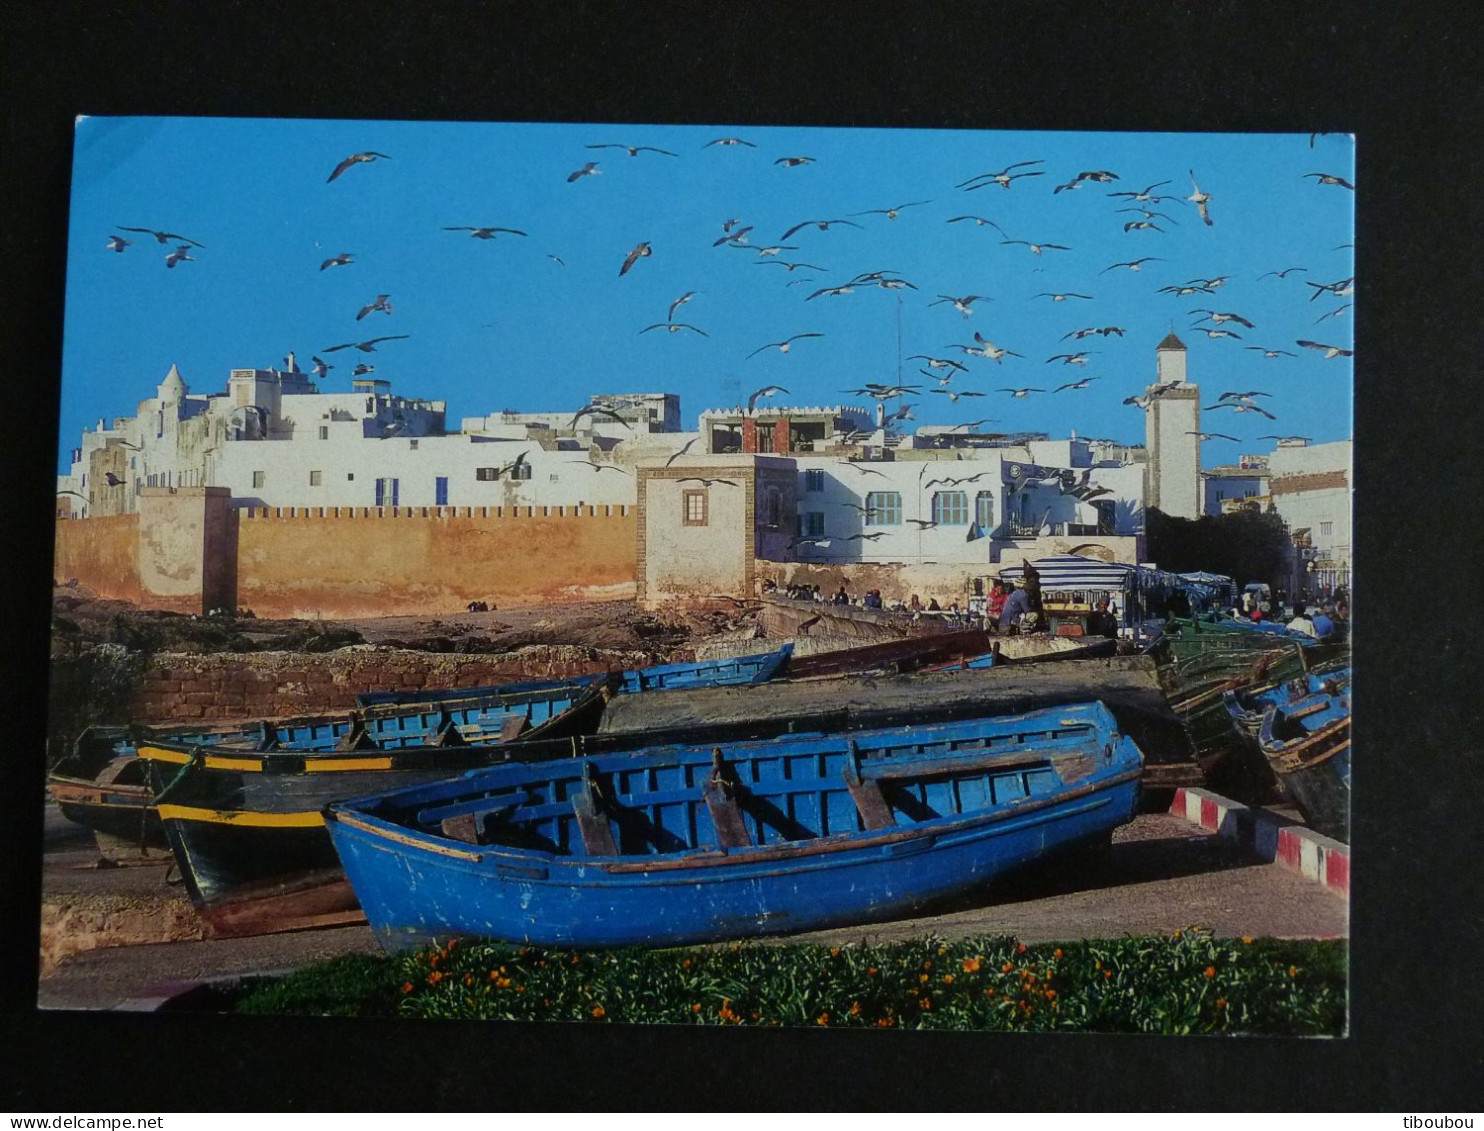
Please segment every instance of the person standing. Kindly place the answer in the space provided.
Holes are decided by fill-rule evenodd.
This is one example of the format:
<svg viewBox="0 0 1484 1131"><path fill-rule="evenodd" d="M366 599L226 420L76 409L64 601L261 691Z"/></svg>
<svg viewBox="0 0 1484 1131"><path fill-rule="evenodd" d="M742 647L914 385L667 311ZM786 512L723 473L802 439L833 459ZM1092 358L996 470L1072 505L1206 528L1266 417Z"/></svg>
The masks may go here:
<svg viewBox="0 0 1484 1131"><path fill-rule="evenodd" d="M1022 617L1034 612L1029 592L1025 587L1019 587L1009 594L1004 603L999 621L1001 631L1011 635L1019 634L1019 623Z"/></svg>
<svg viewBox="0 0 1484 1131"><path fill-rule="evenodd" d="M1111 614L1107 600L1099 600L1096 605L1095 610L1088 618L1088 635L1100 636L1110 639L1116 639L1118 635L1118 623L1115 617Z"/></svg>

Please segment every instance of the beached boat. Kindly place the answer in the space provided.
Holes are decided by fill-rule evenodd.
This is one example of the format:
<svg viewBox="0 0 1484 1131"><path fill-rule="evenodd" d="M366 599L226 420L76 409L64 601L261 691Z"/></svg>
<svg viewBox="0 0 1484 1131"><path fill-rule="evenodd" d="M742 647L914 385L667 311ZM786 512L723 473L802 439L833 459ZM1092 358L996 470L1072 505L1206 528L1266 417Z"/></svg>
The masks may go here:
<svg viewBox="0 0 1484 1131"><path fill-rule="evenodd" d="M1066 846L1103 839L1134 816L1142 757L1102 705L1093 702L1016 717L841 735L811 735L754 743L658 748L634 754L499 766L428 786L336 803L326 811L326 824L369 922L389 950L459 934L572 946L669 945L793 931L904 915Z"/></svg>
<svg viewBox="0 0 1484 1131"><path fill-rule="evenodd" d="M1350 694L1325 690L1287 703L1277 703L1266 706L1257 741L1275 775L1283 782L1286 791L1313 829L1340 840L1349 841L1350 763Z"/></svg>
<svg viewBox="0 0 1484 1131"><path fill-rule="evenodd" d="M516 736L536 745L592 730L615 681L608 675L570 682L562 694L527 692L426 705L386 705L354 713L377 740L352 749L254 748L145 739L138 746L138 760L147 766L154 804L188 891L210 935L254 934L351 920L358 916L319 816L324 805L339 798L444 778L509 756L503 750ZM527 710L547 716L532 726Z"/></svg>
<svg viewBox="0 0 1484 1131"><path fill-rule="evenodd" d="M170 857L168 842L153 804L144 764L131 753L118 754L114 746L127 737L124 728L92 727L78 739L72 752L49 771L46 790L65 818L92 830L100 852L113 862L166 862Z"/></svg>
<svg viewBox="0 0 1484 1131"><path fill-rule="evenodd" d="M1256 687L1228 689L1223 692L1223 705L1241 732L1257 739L1267 707L1285 703L1319 693L1335 693L1349 691L1351 670L1346 663L1337 667L1327 667L1290 681L1269 682Z"/></svg>
<svg viewBox="0 0 1484 1131"><path fill-rule="evenodd" d="M719 659L690 661L619 672L615 691L625 693L762 683L779 676L785 669L793 649L791 642L778 649L765 653ZM429 689L418 691L395 691L363 693L357 696L358 706L426 702L555 687L570 680L462 689Z"/></svg>

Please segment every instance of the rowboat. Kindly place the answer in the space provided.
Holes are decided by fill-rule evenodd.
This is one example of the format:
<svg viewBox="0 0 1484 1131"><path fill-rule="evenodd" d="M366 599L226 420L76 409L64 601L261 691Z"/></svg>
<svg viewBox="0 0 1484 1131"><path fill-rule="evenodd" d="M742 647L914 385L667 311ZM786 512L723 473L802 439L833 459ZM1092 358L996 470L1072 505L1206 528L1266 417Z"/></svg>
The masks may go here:
<svg viewBox="0 0 1484 1131"><path fill-rule="evenodd" d="M1270 704L1265 708L1257 743L1273 771L1312 828L1328 836L1348 841L1350 788L1350 704L1348 692L1324 690L1290 702Z"/></svg>
<svg viewBox="0 0 1484 1131"><path fill-rule="evenodd" d="M1223 702L1231 719L1236 723L1240 731L1257 739L1267 707L1326 692L1333 693L1348 691L1350 684L1351 668L1346 664L1339 667L1312 672L1296 680L1269 683L1246 689L1230 689L1223 692Z"/></svg>
<svg viewBox="0 0 1484 1131"><path fill-rule="evenodd" d="M325 822L368 922L389 951L461 934L569 946L672 945L793 931L902 916L1066 846L1104 839L1134 816L1142 756L1101 704L1090 702L1022 716L837 735L806 735L755 743L652 748L638 753L490 767L449 781L331 804Z"/></svg>
<svg viewBox="0 0 1484 1131"><path fill-rule="evenodd" d="M169 859L168 843L153 803L144 766L132 753L119 755L114 746L125 737L124 728L91 727L80 736L71 752L48 773L47 790L65 818L92 830L101 855L116 862L163 862Z"/></svg>
<svg viewBox="0 0 1484 1131"><path fill-rule="evenodd" d="M320 810L333 800L371 791L436 780L509 756L503 752L516 736L537 744L592 730L612 688L613 678L601 674L570 682L560 694L528 692L421 705L385 705L354 712L365 741L330 749L275 745L269 748L144 738L137 747L138 758L146 767L159 820L208 935L251 934L352 921L359 916L323 827ZM547 715L533 727L527 710Z"/></svg>
<svg viewBox="0 0 1484 1131"><path fill-rule="evenodd" d="M620 672L614 691L631 694L652 691L764 683L785 671L793 648L792 642L766 653L720 659L689 661ZM434 702L445 699L501 693L557 686L553 683L531 683L464 689L430 689L418 691L394 691L361 693L356 699L358 706L398 703Z"/></svg>

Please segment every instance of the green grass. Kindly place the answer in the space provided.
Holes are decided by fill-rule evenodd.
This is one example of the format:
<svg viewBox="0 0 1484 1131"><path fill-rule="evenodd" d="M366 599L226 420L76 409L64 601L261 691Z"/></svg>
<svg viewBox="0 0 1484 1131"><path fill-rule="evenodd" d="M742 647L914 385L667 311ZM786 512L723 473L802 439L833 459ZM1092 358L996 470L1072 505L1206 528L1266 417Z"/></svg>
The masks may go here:
<svg viewBox="0 0 1484 1131"><path fill-rule="evenodd" d="M1045 1031L1341 1035L1345 1028L1347 951L1344 941L1226 940L1193 928L1173 936L1028 945L1003 937L847 946L733 944L705 949L578 951L494 943L461 943L388 957L348 956L246 987L234 1010L245 1013L627 1023Z"/></svg>

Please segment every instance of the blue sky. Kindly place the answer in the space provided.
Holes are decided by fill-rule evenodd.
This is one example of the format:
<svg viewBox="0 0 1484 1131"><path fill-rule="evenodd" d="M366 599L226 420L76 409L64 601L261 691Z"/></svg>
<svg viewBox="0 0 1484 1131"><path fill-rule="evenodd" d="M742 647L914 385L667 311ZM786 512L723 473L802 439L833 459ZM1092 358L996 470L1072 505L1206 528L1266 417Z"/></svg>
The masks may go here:
<svg viewBox="0 0 1484 1131"><path fill-rule="evenodd" d="M397 393L447 400L450 422L496 410L576 410L593 392L678 392L687 429L703 408L736 405L764 384L788 387L776 404L850 403L847 391L869 381L918 383L917 423L946 424L992 416L984 430L1043 430L1143 442L1143 413L1120 402L1154 380L1154 346L1173 328L1189 348L1189 374L1210 406L1226 390L1264 390L1276 423L1252 413L1203 412L1203 428L1242 439L1206 443L1206 466L1272 447L1260 434L1305 435L1320 443L1351 436L1352 361L1296 346L1301 338L1351 348L1354 310L1317 321L1349 301L1307 288L1353 275L1353 191L1304 177L1322 171L1354 183L1354 143L1345 135L1227 135L133 118L84 118L77 127L70 224L60 443L63 456L100 417L129 416L175 363L195 394L224 390L230 368L280 365L289 349L336 364L321 387L343 392L356 361L371 360ZM968 367L948 388L988 393L954 403L898 354L898 295L902 353L955 359ZM1131 202L1107 196L1167 180L1158 231L1123 231ZM872 271L892 271L919 289L806 296ZM167 247L122 225L179 233L205 245L167 271ZM1192 308L1238 313L1256 328L1225 323L1242 338L1209 340ZM956 184L1028 160L1043 175L969 191ZM707 332L644 332L686 291L698 292L674 317ZM995 227L946 221L963 214L991 219L1013 239L1068 245L1069 251L1003 245ZM1017 356L997 363L950 347L974 343L974 330ZM1229 275L1215 294L1160 295L1159 287ZM409 334L369 355L327 346L388 334ZM746 247L712 246L732 217L752 227ZM1112 170L1120 180L1053 193L1082 170ZM483 241L444 226L505 226L529 233ZM343 157L371 149L389 155L325 182ZM1189 201L1191 169L1211 200L1209 228ZM803 228L785 242L781 233L804 220L845 218L862 227ZM985 295L967 319L938 296ZM385 292L394 310L355 321L357 310ZM750 357L757 347L803 332L824 335ZM1062 340L1071 330L1119 325L1125 334ZM654 252L619 278L625 255L643 240ZM598 143L656 146L679 156L588 147ZM323 259L351 251L355 263L320 271ZM1000 387L1042 387L1046 392L1012 400ZM135 241L120 255L104 246L115 232ZM1088 374L1098 378L1083 390L1050 391ZM1053 302L1038 292L1080 292L1094 297ZM1091 350L1083 367L1047 358ZM854 214L921 201L896 216ZM742 137L756 146L705 146L719 137ZM780 242L797 248L764 258L755 249ZM1109 265L1153 255L1138 273ZM774 162L790 155L815 159L792 169ZM566 180L590 160L601 175ZM1265 359L1253 344L1299 355ZM789 271L769 259L818 265Z"/></svg>

